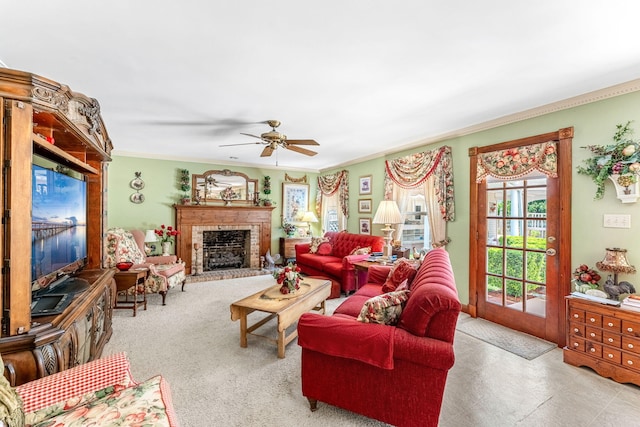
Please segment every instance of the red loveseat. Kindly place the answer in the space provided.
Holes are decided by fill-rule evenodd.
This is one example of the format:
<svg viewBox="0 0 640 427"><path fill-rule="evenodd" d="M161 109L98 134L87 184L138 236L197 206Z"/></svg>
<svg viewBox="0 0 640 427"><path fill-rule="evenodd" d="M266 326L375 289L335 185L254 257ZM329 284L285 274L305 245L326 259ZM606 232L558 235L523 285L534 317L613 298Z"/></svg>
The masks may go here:
<svg viewBox="0 0 640 427"><path fill-rule="evenodd" d="M310 276L322 276L340 282L342 292L347 293L356 289L355 270L352 263L366 259L370 255L350 255L354 249L371 247L371 252L381 252L384 244L383 237L350 233L344 232L326 232L324 238L329 239L330 251L329 255L322 255L318 253L310 253L310 243L296 244L296 263L303 273Z"/></svg>
<svg viewBox="0 0 640 427"><path fill-rule="evenodd" d="M366 300L383 293L382 286L388 274L390 266L374 266L369 269L369 282L341 304L331 316L308 313L302 315L298 324L298 343L302 348L302 393L309 401L312 411L316 409L317 401L328 403L396 426L437 426L448 372L454 363L453 343L456 324L461 307L448 254L443 248L429 251L410 286L410 293L396 326L373 323L364 323L356 320Z"/></svg>

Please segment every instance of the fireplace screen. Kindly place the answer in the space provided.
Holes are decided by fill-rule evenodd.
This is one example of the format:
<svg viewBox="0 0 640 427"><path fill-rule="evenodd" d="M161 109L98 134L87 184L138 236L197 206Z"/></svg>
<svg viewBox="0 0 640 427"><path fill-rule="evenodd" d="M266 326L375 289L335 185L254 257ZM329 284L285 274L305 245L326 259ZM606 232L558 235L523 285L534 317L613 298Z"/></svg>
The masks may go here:
<svg viewBox="0 0 640 427"><path fill-rule="evenodd" d="M203 271L213 271L222 269L247 268L250 266L250 230L217 230L215 231L203 231Z"/></svg>

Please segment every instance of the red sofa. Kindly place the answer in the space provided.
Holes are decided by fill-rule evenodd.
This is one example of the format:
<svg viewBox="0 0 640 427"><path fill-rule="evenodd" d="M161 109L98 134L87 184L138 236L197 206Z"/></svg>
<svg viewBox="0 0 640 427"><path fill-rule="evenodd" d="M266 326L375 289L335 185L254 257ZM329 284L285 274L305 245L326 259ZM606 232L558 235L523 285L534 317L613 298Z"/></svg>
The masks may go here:
<svg viewBox="0 0 640 427"><path fill-rule="evenodd" d="M361 322L356 320L366 300L383 293L382 288L391 266L374 266L369 269L369 282L348 298L329 316L310 313L303 314L298 323L298 343L302 348L302 393L309 400L312 411L316 409L317 401L328 403L396 426L437 426L448 372L454 363L453 343L456 325L461 306L459 301L448 253L442 248L429 251L410 285L409 296L401 313L397 326Z"/></svg>
<svg viewBox="0 0 640 427"><path fill-rule="evenodd" d="M340 282L342 292L347 293L356 289L355 270L352 263L366 259L370 255L350 255L354 249L370 247L372 252L381 252L384 244L383 238L379 236L356 234L345 232L327 232L323 237L328 239L331 246L331 251L329 255L321 255L317 253L310 253L310 243L296 244L296 263L303 273L312 276L322 276Z"/></svg>

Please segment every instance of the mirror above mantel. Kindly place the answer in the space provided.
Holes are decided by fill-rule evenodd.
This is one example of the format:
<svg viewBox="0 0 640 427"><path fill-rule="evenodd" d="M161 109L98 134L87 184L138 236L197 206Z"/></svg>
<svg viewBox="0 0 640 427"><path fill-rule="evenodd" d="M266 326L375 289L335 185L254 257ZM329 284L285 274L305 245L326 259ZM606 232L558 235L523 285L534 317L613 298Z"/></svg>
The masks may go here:
<svg viewBox="0 0 640 427"><path fill-rule="evenodd" d="M205 204L219 202L227 204L257 204L258 198L258 179L251 179L245 174L225 169L223 170L210 170L200 174L192 174L192 194L193 202L197 204Z"/></svg>

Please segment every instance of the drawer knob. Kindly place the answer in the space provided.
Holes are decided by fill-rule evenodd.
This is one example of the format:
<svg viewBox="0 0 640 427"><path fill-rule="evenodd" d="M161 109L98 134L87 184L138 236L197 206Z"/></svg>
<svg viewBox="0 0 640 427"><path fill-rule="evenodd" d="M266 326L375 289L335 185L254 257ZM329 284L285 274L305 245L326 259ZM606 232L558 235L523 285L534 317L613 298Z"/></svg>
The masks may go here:
<svg viewBox="0 0 640 427"><path fill-rule="evenodd" d="M579 343L575 342L573 344L574 347L579 347Z"/></svg>
<svg viewBox="0 0 640 427"><path fill-rule="evenodd" d="M612 322L609 322L608 325L609 327L613 327L614 326Z"/></svg>
<svg viewBox="0 0 640 427"><path fill-rule="evenodd" d="M595 348L591 348L590 351L591 352L595 352L596 351Z"/></svg>
<svg viewBox="0 0 640 427"><path fill-rule="evenodd" d="M612 338L608 338L608 342L610 342L610 343L614 341L614 339Z"/></svg>
<svg viewBox="0 0 640 427"><path fill-rule="evenodd" d="M578 314L574 314L573 316L574 318L578 318L580 316Z"/></svg>
<svg viewBox="0 0 640 427"><path fill-rule="evenodd" d="M626 346L630 349L633 349L634 347L634 345L630 343Z"/></svg>
<svg viewBox="0 0 640 427"><path fill-rule="evenodd" d="M577 333L579 332L579 329L578 328L574 328L574 332Z"/></svg>
<svg viewBox="0 0 640 427"><path fill-rule="evenodd" d="M609 359L610 358L613 358L615 356L612 354L608 354Z"/></svg>
<svg viewBox="0 0 640 427"><path fill-rule="evenodd" d="M629 365L633 365L633 361L632 360L628 360L627 363Z"/></svg>
<svg viewBox="0 0 640 427"><path fill-rule="evenodd" d="M592 337L595 337L596 335L596 334L592 332L591 334L590 332L590 336Z"/></svg>
<svg viewBox="0 0 640 427"><path fill-rule="evenodd" d="M596 321L596 319L595 318L591 318L589 319L592 323Z"/></svg>
<svg viewBox="0 0 640 427"><path fill-rule="evenodd" d="M629 332L633 332L633 328L632 327L628 327L627 330Z"/></svg>

